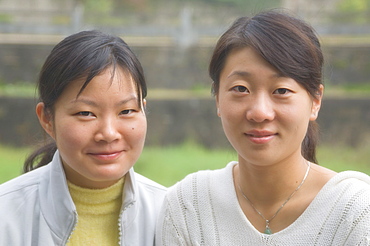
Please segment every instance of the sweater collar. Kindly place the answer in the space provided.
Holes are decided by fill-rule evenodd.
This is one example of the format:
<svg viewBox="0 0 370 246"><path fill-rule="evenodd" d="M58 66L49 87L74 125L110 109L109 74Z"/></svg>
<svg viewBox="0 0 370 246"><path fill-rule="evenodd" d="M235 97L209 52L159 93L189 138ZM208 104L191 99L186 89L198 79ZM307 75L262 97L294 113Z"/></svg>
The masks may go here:
<svg viewBox="0 0 370 246"><path fill-rule="evenodd" d="M118 213L122 201L121 198L123 193L122 190L124 182L124 178L121 178L118 182L106 188L102 189L92 189L80 187L71 183L72 182L67 181L69 191L78 211L78 214L84 213L85 214L91 214L95 215L106 214Z"/></svg>

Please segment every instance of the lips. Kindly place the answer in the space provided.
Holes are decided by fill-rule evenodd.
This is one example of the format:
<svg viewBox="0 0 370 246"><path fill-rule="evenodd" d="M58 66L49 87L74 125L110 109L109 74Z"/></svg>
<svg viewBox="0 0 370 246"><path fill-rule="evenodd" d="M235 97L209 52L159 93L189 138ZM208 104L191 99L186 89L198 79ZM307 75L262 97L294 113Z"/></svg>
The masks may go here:
<svg viewBox="0 0 370 246"><path fill-rule="evenodd" d="M256 144L265 144L271 141L271 140L278 134L273 132L265 130L252 130L245 133L245 134L250 140L251 141Z"/></svg>
<svg viewBox="0 0 370 246"><path fill-rule="evenodd" d="M97 159L105 161L115 160L116 159L120 156L123 151L113 151L109 152L103 152L93 153L89 153L89 155L90 155Z"/></svg>

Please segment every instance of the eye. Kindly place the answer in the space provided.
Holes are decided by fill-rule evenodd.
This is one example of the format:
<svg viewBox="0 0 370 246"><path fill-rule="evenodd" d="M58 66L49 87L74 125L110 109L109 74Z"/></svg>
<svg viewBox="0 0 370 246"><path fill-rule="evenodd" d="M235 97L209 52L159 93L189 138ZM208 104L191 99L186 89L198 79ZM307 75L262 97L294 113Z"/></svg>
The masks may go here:
<svg viewBox="0 0 370 246"><path fill-rule="evenodd" d="M241 92L244 93L245 92L249 92L247 88L244 86L236 86L231 89L237 92Z"/></svg>
<svg viewBox="0 0 370 246"><path fill-rule="evenodd" d="M82 111L80 112L79 112L75 115L83 116L87 116L85 117L89 116L93 116L93 113L88 111Z"/></svg>
<svg viewBox="0 0 370 246"><path fill-rule="evenodd" d="M276 90L275 89L274 94L276 94L283 95L293 91L290 90L285 88L280 88Z"/></svg>
<svg viewBox="0 0 370 246"><path fill-rule="evenodd" d="M127 109L129 110L124 110L120 112L120 114L125 115L131 114L131 113L135 111L132 109Z"/></svg>

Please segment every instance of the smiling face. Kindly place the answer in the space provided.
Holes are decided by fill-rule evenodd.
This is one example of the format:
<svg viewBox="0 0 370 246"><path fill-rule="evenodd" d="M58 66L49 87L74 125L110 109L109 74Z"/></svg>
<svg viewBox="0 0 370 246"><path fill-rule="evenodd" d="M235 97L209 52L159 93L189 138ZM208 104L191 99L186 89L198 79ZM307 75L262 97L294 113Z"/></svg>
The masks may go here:
<svg viewBox="0 0 370 246"><path fill-rule="evenodd" d="M218 110L226 136L238 154L240 163L245 162L257 165L267 165L297 158L301 158L301 145L306 133L309 121L316 119L321 104L322 86L320 90L321 95L317 99L313 99L303 87L293 79L284 77L251 48L246 47L230 51L220 77L219 91L216 97Z"/></svg>
<svg viewBox="0 0 370 246"><path fill-rule="evenodd" d="M56 142L67 178L71 182L79 186L89 188L102 188L110 186L125 175L138 159L142 151L145 139L147 126L145 114L138 102L138 94L134 83L129 75L120 69L116 69L116 72L112 80L112 69L107 69L99 75L93 78L79 96L78 94L84 81L73 82L69 84L57 101L54 108L54 115L51 119L45 113L43 102L39 103L36 108L38 116L42 125L47 132Z"/></svg>

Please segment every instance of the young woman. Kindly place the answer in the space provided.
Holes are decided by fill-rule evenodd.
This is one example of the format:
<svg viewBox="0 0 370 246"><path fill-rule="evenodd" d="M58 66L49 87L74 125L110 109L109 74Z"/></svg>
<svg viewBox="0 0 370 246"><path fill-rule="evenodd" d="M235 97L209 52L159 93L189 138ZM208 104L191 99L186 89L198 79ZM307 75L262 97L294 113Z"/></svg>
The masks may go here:
<svg viewBox="0 0 370 246"><path fill-rule="evenodd" d="M370 245L370 177L362 173L350 171L336 173L316 164L315 150L317 138L317 127L315 122L320 108L323 94L322 75L323 57L318 39L309 25L298 19L277 11L266 11L251 18L245 17L239 18L220 38L214 50L209 70L212 79L218 115L221 119L224 131L229 141L238 154L238 162L231 162L224 169L212 171L203 171L190 175L170 189L165 199L157 230L157 245L341 245Z"/></svg>
<svg viewBox="0 0 370 246"><path fill-rule="evenodd" d="M29 245L153 245L156 217L165 194L165 188L133 171L133 166L139 157L143 149L147 126L145 111L145 98L147 91L142 67L136 56L122 39L96 31L85 31L67 37L54 47L41 70L38 86L41 101L36 105L36 113L42 127L54 141L32 154L25 164L25 170L29 172L0 186L0 245L24 246Z"/></svg>

